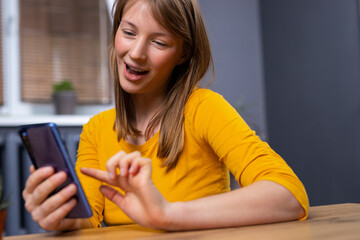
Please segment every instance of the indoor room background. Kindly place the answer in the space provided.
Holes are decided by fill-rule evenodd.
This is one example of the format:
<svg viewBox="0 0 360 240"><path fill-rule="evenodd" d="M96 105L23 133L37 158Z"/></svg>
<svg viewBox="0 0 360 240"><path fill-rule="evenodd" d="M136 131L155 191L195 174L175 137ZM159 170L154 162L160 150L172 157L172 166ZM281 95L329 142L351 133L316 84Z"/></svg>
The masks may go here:
<svg viewBox="0 0 360 240"><path fill-rule="evenodd" d="M312 206L317 205L360 201L360 39L359 0L198 0L203 13L211 43L215 67L215 78L210 88L220 93L234 106L253 129L278 153L285 159L305 185ZM0 159L5 175L6 192L9 196L10 202L5 234L12 235L41 232L24 208L21 193L28 172L29 162L16 133L17 125L37 121L58 122L71 156L76 160L76 150L81 127L94 114L113 107L112 81L107 62L107 49L111 25L110 11L112 0L1 0L1 17L0 114ZM55 115L51 95L52 84L65 78L71 78L78 93L78 102L74 115L64 116Z"/></svg>

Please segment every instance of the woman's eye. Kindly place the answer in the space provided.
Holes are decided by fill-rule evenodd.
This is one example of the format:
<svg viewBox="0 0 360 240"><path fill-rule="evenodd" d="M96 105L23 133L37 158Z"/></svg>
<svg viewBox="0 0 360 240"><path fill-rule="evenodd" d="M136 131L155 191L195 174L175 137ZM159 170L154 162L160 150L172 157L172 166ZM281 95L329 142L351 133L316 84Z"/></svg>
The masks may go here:
<svg viewBox="0 0 360 240"><path fill-rule="evenodd" d="M162 42L157 41L153 41L155 44L161 47L167 47L167 44L166 44Z"/></svg>
<svg viewBox="0 0 360 240"><path fill-rule="evenodd" d="M135 35L131 32L126 30L123 30L123 34L127 36L133 36Z"/></svg>

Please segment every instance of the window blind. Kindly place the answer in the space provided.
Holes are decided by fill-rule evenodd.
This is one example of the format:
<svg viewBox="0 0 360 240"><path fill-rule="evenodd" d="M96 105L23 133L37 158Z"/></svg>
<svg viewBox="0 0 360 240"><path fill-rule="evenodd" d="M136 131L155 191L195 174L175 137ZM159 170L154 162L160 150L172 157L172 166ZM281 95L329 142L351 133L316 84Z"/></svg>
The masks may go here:
<svg viewBox="0 0 360 240"><path fill-rule="evenodd" d="M111 102L111 77L109 69L108 50L111 27L105 0L20 0L20 44L21 66L21 92L22 100L26 102L50 102L52 98L52 85L66 78L72 82L77 92L79 104L91 104L95 103L106 104Z"/></svg>

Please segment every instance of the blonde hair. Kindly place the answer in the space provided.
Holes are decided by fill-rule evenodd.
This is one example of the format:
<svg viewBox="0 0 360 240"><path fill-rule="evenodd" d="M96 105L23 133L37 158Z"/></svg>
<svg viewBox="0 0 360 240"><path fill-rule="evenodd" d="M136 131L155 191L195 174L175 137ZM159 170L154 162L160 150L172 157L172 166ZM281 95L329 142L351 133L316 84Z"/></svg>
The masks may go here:
<svg viewBox="0 0 360 240"><path fill-rule="evenodd" d="M157 156L164 159L162 167L167 167L169 171L175 166L183 149L185 136L184 129L184 113L185 105L191 93L198 83L205 75L210 65L214 73L213 63L209 40L206 31L199 6L196 0L141 0L148 4L154 18L166 29L175 36L183 39L184 45L184 50L187 55L187 60L183 63L175 67L169 80L166 97L164 104L156 115L151 120L145 132L145 138L149 139L154 132L154 128L160 123L160 131ZM133 4L134 0L118 0L114 3L113 12L113 20L112 39L110 49L110 59L114 82L116 117L114 127L117 131L118 142L121 138L125 139L130 135L135 136L141 132L134 126L135 118L135 114L132 102L129 94L120 87L115 48L115 36L123 15L125 7L130 7L126 4Z"/></svg>

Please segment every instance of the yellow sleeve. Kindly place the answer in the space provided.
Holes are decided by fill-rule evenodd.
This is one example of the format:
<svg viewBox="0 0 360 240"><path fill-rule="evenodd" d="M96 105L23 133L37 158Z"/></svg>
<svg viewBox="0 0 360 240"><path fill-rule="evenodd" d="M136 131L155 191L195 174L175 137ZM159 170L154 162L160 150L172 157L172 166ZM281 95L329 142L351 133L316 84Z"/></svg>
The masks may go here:
<svg viewBox="0 0 360 240"><path fill-rule="evenodd" d="M240 186L246 186L260 180L267 180L275 182L287 188L296 198L304 209L306 214L302 219L306 219L308 214L309 206L308 198L304 186L292 170L281 157L272 150L267 143L263 142L248 126L237 112L221 95L208 91L202 98L197 107L194 128L200 138L208 143L230 171L234 175Z"/></svg>
<svg viewBox="0 0 360 240"><path fill-rule="evenodd" d="M104 197L99 190L102 183L81 173L79 169L83 167L100 169L100 165L98 160L97 149L97 131L99 128L99 121L97 117L93 117L88 123L83 126L83 130L80 136L80 140L79 145L76 165L75 169L90 205L92 209L93 215L89 219L93 227L97 228L101 227L101 223L103 219Z"/></svg>

